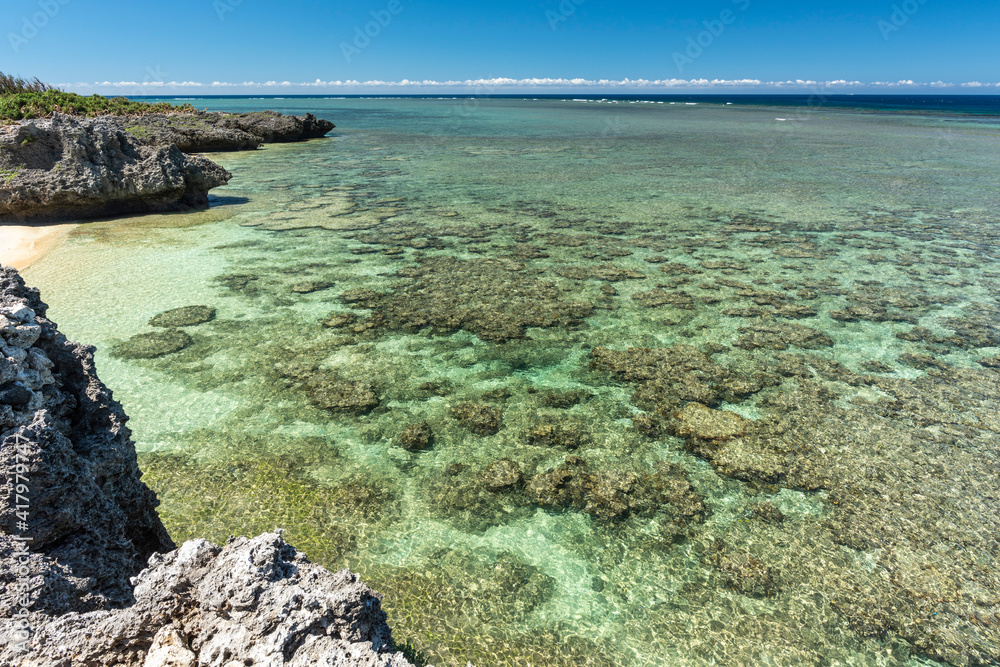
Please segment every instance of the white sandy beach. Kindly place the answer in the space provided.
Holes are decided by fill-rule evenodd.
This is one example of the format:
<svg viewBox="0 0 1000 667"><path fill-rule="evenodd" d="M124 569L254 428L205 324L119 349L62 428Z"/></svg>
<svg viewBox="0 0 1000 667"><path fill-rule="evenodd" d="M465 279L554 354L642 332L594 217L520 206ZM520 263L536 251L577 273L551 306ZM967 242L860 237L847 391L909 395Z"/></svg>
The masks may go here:
<svg viewBox="0 0 1000 667"><path fill-rule="evenodd" d="M26 268L50 251L62 243L70 231L77 226L75 222L67 224L33 225L16 225L0 224L0 264L8 265L20 270Z"/></svg>

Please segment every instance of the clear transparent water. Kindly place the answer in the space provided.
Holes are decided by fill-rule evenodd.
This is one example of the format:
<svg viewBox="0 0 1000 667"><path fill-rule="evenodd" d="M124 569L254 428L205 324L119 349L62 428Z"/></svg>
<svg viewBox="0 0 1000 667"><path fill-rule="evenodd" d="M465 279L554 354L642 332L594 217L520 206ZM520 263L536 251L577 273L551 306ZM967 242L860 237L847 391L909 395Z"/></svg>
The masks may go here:
<svg viewBox="0 0 1000 667"><path fill-rule="evenodd" d="M339 124L331 139L211 156L235 174L207 211L87 223L27 273L67 337L96 345L99 372L129 413L142 467L175 540L286 528L286 539L329 568L351 567L383 594L397 640L434 665L540 665L913 665L997 658L997 477L999 380L980 360L1000 354L989 325L999 311L1000 254L997 250L1000 134L989 122L800 109L514 100L310 100L206 100L217 108L312 112ZM685 438L672 407L659 415L664 431L645 435L632 417L688 402L676 387L643 403L643 385L594 364L594 349L670 348L681 344L712 353L711 368L773 380L759 391L711 401L757 426L784 417L806 434L717 441L705 450ZM156 359L127 359L113 353L113 345L150 330L151 316L187 304L216 307L216 320L187 328L192 345ZM580 456L597 479L625 481L606 497L590 487L587 506L542 504L531 481ZM643 487L682 479L705 508L679 529L667 528L674 505L647 499ZM369 412L329 409L316 382L333 379L368 384L380 402ZM500 411L503 427L485 436L469 429L454 409L470 402ZM500 458L517 462L524 481L490 492L483 471ZM412 454L397 444L404 427L424 420L435 434L432 447ZM532 428L561 423L581 437L570 444L531 436ZM752 327L780 326L763 347L747 343ZM546 402L550 392L584 391L586 401ZM615 492L638 499L630 511L614 513ZM767 501L785 518L769 522L753 509ZM524 313L537 305L553 326L534 326ZM384 296L377 302L349 298L362 288ZM795 325L830 339L813 345ZM340 326L324 326L335 313L355 318ZM778 476L761 475L766 461L778 460ZM802 306L797 320L775 309Z"/></svg>

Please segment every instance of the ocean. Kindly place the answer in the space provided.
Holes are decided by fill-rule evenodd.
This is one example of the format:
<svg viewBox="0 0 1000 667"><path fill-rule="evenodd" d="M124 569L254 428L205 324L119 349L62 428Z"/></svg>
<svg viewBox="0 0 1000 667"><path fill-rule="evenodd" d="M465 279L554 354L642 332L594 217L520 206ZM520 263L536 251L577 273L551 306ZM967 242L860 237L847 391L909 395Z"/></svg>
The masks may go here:
<svg viewBox="0 0 1000 667"><path fill-rule="evenodd" d="M971 97L813 96L594 96L208 97L185 101L208 110L309 112L338 124L327 139L210 156L234 174L205 210L83 223L64 244L24 272L67 337L97 346L97 369L129 416L145 481L161 498L160 514L175 540L252 535L281 526L289 542L331 570L348 567L382 594L396 641L416 660L437 665L968 665L1000 660L1000 248L1000 97ZM193 305L173 317L190 323L165 329L155 315Z"/></svg>

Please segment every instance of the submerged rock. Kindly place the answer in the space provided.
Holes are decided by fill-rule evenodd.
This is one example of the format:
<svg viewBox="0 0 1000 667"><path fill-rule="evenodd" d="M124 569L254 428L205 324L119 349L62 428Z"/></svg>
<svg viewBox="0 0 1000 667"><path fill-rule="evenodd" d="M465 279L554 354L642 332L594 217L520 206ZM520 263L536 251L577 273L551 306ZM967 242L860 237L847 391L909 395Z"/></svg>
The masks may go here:
<svg viewBox="0 0 1000 667"><path fill-rule="evenodd" d="M427 327L435 332L448 333L462 329L475 334L484 340L500 343L525 338L527 327L577 327L594 311L592 302L564 302L562 291L551 282L540 280L522 264L513 260L493 259L463 260L441 256L421 259L417 266L400 270L397 275L409 281L390 293L379 294L369 289L350 290L341 295L342 301L372 310L371 323L381 329L416 332Z"/></svg>
<svg viewBox="0 0 1000 667"><path fill-rule="evenodd" d="M480 532L492 527L529 516L534 510L534 506L523 491L523 474L519 464L509 459L494 462L477 471L471 466L461 463L451 463L442 470L427 477L422 484L432 502L435 513L459 529L465 531Z"/></svg>
<svg viewBox="0 0 1000 667"><path fill-rule="evenodd" d="M675 415L674 432L680 437L691 437L714 441L725 440L744 434L747 429L747 420L731 411L715 410L699 403L691 402Z"/></svg>
<svg viewBox="0 0 1000 667"><path fill-rule="evenodd" d="M127 340L116 344L112 348L112 354L120 358L129 359L149 359L159 357L176 352L190 345L193 341L187 333L178 329L170 329L166 331L141 334L133 336Z"/></svg>
<svg viewBox="0 0 1000 667"><path fill-rule="evenodd" d="M710 561L721 574L725 586L744 595L761 598L772 597L780 593L780 588L777 582L777 572L754 555L749 552L730 547L718 539L714 544Z"/></svg>
<svg viewBox="0 0 1000 667"><path fill-rule="evenodd" d="M149 325L168 328L175 327L193 326L211 321L216 317L216 309L208 306L187 306L166 311L155 316L149 320Z"/></svg>
<svg viewBox="0 0 1000 667"><path fill-rule="evenodd" d="M344 380L332 372L319 371L306 378L304 385L310 401L317 407L335 412L345 412L366 413L379 406L380 400L373 385L369 383Z"/></svg>
<svg viewBox="0 0 1000 667"><path fill-rule="evenodd" d="M528 442L535 445L554 447L561 447L572 450L590 442L590 436L581 426L573 422L563 420L553 422L547 421L532 426L526 433Z"/></svg>
<svg viewBox="0 0 1000 667"><path fill-rule="evenodd" d="M295 293L306 294L327 289L333 286L334 283L327 281L304 281L306 282L297 283L291 286L291 291Z"/></svg>
<svg viewBox="0 0 1000 667"><path fill-rule="evenodd" d="M341 328L351 325L356 319L354 315L350 313L339 313L335 312L330 314L322 323L323 326L330 328Z"/></svg>
<svg viewBox="0 0 1000 667"><path fill-rule="evenodd" d="M786 517L772 502L762 502L749 507L752 514L765 523L774 524L780 523L784 521Z"/></svg>
<svg viewBox="0 0 1000 667"><path fill-rule="evenodd" d="M982 358L978 360L978 363L988 368L1000 368L1000 354L995 356L986 358Z"/></svg>
<svg viewBox="0 0 1000 667"><path fill-rule="evenodd" d="M710 357L696 348L680 344L665 348L630 348L624 352L596 346L590 353L590 367L595 370L609 372L624 381L636 384L637 388L632 397L633 403L664 418L672 418L675 412L688 402L700 403L710 407L724 400L740 399L779 383L781 379L768 372L758 371L748 374L734 372L712 361Z"/></svg>
<svg viewBox="0 0 1000 667"><path fill-rule="evenodd" d="M409 451L415 451L427 449L432 445L434 437L433 431L430 426L425 420L405 427L400 436L398 442L401 447Z"/></svg>
<svg viewBox="0 0 1000 667"><path fill-rule="evenodd" d="M539 404L543 407L562 409L566 409L585 402L591 399L594 395L590 391L584 390L575 390L565 391L549 390L540 393Z"/></svg>
<svg viewBox="0 0 1000 667"><path fill-rule="evenodd" d="M833 346L833 340L821 331L793 323L781 323L779 324L758 324L746 327L741 327L739 331L742 335L733 346L749 350L753 350L761 348L775 350L785 350L791 345L805 349L814 349Z"/></svg>
<svg viewBox="0 0 1000 667"><path fill-rule="evenodd" d="M682 468L663 464L655 475L640 475L628 469L609 467L595 468L578 456L571 456L553 470L535 475L527 484L527 492L539 505L581 511L603 520L621 520L632 514L652 515L659 514L663 522L661 527L665 534L672 536L683 531L690 522L702 520L705 512L704 503L688 482Z"/></svg>
<svg viewBox="0 0 1000 667"><path fill-rule="evenodd" d="M515 486L522 481L522 472L520 466L515 462L510 459L505 458L494 462L488 465L480 474L483 484L491 491L497 491Z"/></svg>
<svg viewBox="0 0 1000 667"><path fill-rule="evenodd" d="M502 414L500 410L484 404L463 403L451 408L451 415L458 420L472 433L481 436L494 435L502 428Z"/></svg>

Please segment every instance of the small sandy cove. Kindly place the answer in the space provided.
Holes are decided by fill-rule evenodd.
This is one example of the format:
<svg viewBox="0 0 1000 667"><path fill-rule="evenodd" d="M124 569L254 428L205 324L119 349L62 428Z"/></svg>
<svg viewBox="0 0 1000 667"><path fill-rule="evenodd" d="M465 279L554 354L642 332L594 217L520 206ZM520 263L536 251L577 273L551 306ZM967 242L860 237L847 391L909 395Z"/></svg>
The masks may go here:
<svg viewBox="0 0 1000 667"><path fill-rule="evenodd" d="M76 224L16 225L0 223L0 264L11 266L19 270L26 268L36 261L46 253L61 244Z"/></svg>

